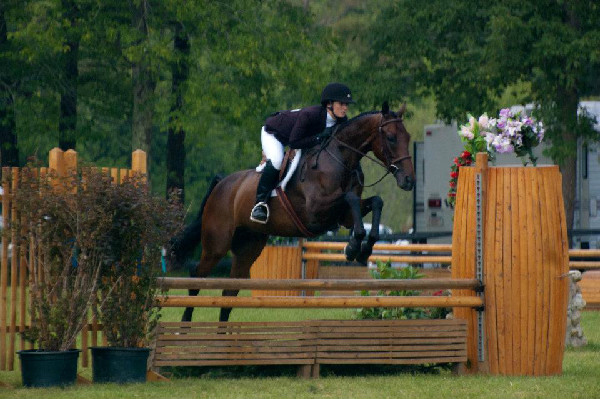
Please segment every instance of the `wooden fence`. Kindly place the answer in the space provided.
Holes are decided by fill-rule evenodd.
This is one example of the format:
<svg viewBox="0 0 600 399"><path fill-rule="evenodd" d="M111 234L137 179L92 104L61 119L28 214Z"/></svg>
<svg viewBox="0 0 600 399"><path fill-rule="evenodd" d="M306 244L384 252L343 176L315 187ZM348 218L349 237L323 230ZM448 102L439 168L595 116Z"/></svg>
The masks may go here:
<svg viewBox="0 0 600 399"><path fill-rule="evenodd" d="M20 334L30 325L29 303L28 292L29 288L28 273L28 264L33 260L27 248L19 248L14 233L3 232L1 245L2 251L0 263L0 370L13 370L15 363L15 354L17 350L32 349L32 344L24 339ZM18 217L12 195L19 187L20 168L14 167L4 167L2 171L2 213L3 227L8 226L8 221L16 221ZM77 170L79 166L76 151L70 150L65 152L55 147L49 153L49 166L39 168L39 175L43 176L54 170L60 176L65 176L69 170ZM132 168L102 168L102 171L110 175L115 183L119 183L135 173L147 173L146 153L140 150L132 152ZM87 347L91 336L91 344L96 346L98 337L97 331L101 328L93 319L89 326L82 331L82 364L87 367L88 361ZM90 330L94 333L89 334Z"/></svg>
<svg viewBox="0 0 600 399"><path fill-rule="evenodd" d="M348 266L343 253L346 242L314 242L301 240L297 246L267 246L251 268L251 279L362 279L369 278L369 268L355 265ZM389 261L396 264L409 264L420 268L419 272L429 278L449 278L451 274L449 267L452 261L452 244L374 244L374 254L369 258L369 262L382 261ZM586 309L600 309L600 249L569 249L569 269L584 271L583 279L580 284L582 294L588 305ZM293 296L298 295L299 291L252 290L252 296L279 296L284 295ZM313 290L306 290L305 295L311 295ZM429 264L430 268L421 268L425 264ZM327 295L329 291L321 294ZM340 293L333 291L334 295Z"/></svg>

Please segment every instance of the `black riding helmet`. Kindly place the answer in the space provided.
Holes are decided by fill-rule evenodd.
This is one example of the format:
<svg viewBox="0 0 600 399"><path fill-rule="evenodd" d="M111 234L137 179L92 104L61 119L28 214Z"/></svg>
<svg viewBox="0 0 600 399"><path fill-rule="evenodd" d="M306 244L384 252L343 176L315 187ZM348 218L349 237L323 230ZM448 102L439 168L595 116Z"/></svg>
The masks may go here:
<svg viewBox="0 0 600 399"><path fill-rule="evenodd" d="M321 104L325 106L328 102L337 101L343 103L355 103L352 98L351 92L349 88L345 85L341 83L330 83L322 90L321 100Z"/></svg>

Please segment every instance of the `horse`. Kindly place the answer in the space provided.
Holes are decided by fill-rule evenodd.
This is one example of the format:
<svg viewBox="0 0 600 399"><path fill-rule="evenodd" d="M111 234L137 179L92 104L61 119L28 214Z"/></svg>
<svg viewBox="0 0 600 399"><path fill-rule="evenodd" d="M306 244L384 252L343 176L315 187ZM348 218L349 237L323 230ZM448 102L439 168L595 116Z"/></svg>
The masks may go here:
<svg viewBox="0 0 600 399"><path fill-rule="evenodd" d="M258 224L249 219L260 174L253 169L238 171L224 178L216 177L212 182L203 200L197 217L173 242L173 254L179 262L201 242L202 253L195 270L190 273L192 277L207 277L214 266L231 250L232 255L231 278L249 278L250 268L262 251L270 235L289 237L306 237L308 233L318 235L342 226L353 230L344 252L349 261L356 260L364 265L372 252L372 247L379 238L379 226L384 201L378 196L361 199L364 176L359 162L365 157L385 168L385 174L393 175L399 187L407 191L412 190L415 183L414 170L409 150L410 135L403 124L404 104L397 113L390 110L385 102L381 111L365 112L339 125L328 139L308 150L303 150L297 169L287 185L286 194L302 225L298 226L277 198L270 198L270 218L266 224ZM372 227L367 238L363 243L366 233L361 219L372 211ZM231 308L221 308L219 321L228 321ZM181 321L191 321L193 308L187 307ZM240 290L223 290L222 296L236 296ZM189 289L189 296L197 295L199 290ZM369 156L371 151L376 157Z"/></svg>

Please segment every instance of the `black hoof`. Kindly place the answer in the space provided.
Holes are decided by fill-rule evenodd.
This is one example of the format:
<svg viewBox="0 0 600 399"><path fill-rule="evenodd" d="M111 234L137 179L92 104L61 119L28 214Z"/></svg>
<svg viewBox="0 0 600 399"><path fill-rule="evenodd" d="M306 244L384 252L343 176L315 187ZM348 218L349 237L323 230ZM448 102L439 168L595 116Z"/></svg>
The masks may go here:
<svg viewBox="0 0 600 399"><path fill-rule="evenodd" d="M367 265L368 262L368 258L371 256L373 248L368 242L364 242L366 243L362 243L360 253L356 256L356 261L362 264L363 265Z"/></svg>
<svg viewBox="0 0 600 399"><path fill-rule="evenodd" d="M356 258L360 251L359 244L354 244L351 240L344 249L344 253L346 257L347 261L352 261Z"/></svg>

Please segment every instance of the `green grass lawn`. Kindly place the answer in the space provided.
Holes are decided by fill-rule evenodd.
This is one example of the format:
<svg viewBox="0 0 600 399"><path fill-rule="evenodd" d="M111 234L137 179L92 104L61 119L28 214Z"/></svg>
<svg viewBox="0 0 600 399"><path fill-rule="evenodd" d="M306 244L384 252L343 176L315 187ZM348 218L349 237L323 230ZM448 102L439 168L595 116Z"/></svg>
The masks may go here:
<svg viewBox="0 0 600 399"><path fill-rule="evenodd" d="M408 372L401 368L381 368L373 367L350 370L322 369L321 378L316 380L301 380L294 376L295 369L221 368L206 369L184 368L168 382L126 385L122 386L110 384L101 385L77 386L64 389L26 389L21 387L20 371L0 372L0 381L9 386L0 390L0 398L104 398L138 397L149 398L313 398L461 398L600 398L600 312L584 312L582 324L590 344L583 348L567 350L563 365L563 375L556 377L511 377L455 376L446 371L435 373ZM231 321L260 320L301 320L311 318L350 318L352 310L341 309L325 310L301 309L283 310L237 309L232 312ZM193 320L217 320L218 309L196 309ZM163 320L179 320L183 309L163 309ZM81 370L83 376L91 379L91 368Z"/></svg>

